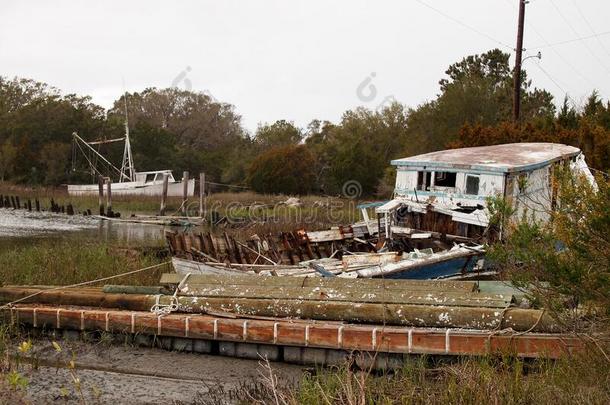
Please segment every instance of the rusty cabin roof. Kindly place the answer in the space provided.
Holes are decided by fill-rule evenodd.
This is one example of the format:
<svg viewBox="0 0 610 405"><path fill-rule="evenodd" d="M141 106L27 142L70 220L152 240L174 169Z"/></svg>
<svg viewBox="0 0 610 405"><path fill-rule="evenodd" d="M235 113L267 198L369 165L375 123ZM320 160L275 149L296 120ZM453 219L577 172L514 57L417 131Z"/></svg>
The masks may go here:
<svg viewBox="0 0 610 405"><path fill-rule="evenodd" d="M390 161L394 165L400 167L424 167L428 169L448 169L456 171L507 173L533 170L547 165L555 161L576 156L581 153L578 148L558 143L514 143L499 145L454 149L433 152Z"/></svg>

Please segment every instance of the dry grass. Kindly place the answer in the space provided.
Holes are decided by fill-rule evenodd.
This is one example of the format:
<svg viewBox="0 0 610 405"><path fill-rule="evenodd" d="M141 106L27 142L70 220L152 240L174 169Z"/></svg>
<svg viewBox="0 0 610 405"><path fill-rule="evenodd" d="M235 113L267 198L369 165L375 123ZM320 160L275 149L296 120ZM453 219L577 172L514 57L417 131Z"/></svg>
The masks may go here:
<svg viewBox="0 0 610 405"><path fill-rule="evenodd" d="M47 241L43 240L34 245L18 245L11 249L0 249L0 277L3 285L68 285L88 281L119 274L164 262L167 258L159 257L152 252L148 254L140 254L137 250L124 248L104 243L75 244L74 241ZM161 274L172 270L170 265L147 271L120 278L108 283L113 284L158 285Z"/></svg>
<svg viewBox="0 0 610 405"><path fill-rule="evenodd" d="M536 360L527 362L513 357L495 358L458 358L435 360L421 356L408 359L401 370L379 374L354 369L350 363L336 368L322 369L306 374L297 386L279 384L277 376L271 371L272 366L267 366L259 379L229 392L213 391L200 396L194 403L199 404L222 404L229 395L233 402L282 405L295 404L336 404L355 405L378 404L483 404L487 403L502 404L610 404L610 369L606 360L597 351L592 350L577 356L554 361Z"/></svg>
<svg viewBox="0 0 610 405"><path fill-rule="evenodd" d="M205 214L208 224L219 223L217 227L209 227L205 230L225 232L241 237L248 237L255 233L263 234L300 229L314 230L325 229L331 226L350 224L361 219L357 206L360 201L346 198L314 196L304 196L299 198L301 206L289 206L283 203L290 197L282 195L263 195L251 192L214 193L205 199ZM0 188L0 194L19 195L23 206L27 198L38 198L43 208L48 210L52 198L56 204L63 205L72 204L78 213L90 209L93 214L97 213L97 196L68 196L65 189L53 188L27 188L2 184ZM132 215L158 215L160 201L159 197L143 196L113 196L113 211L120 212L123 219ZM174 197L168 199L166 215L181 215L182 199ZM187 216L199 218L199 200L191 197L185 206Z"/></svg>

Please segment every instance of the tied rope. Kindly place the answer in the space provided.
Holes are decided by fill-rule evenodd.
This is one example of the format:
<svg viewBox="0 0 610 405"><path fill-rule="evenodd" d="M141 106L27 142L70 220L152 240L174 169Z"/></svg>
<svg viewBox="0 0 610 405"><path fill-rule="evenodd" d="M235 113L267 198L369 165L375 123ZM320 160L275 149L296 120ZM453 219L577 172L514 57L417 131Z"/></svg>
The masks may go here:
<svg viewBox="0 0 610 405"><path fill-rule="evenodd" d="M133 274L163 266L168 264L172 262L165 262L150 266L127 272L116 275L106 277L65 286L60 286L52 288L42 290L18 299L8 303L1 306L0 305L0 309L10 308L15 304L26 300L41 294L45 292L53 291L70 288L93 284L100 282Z"/></svg>
<svg viewBox="0 0 610 405"><path fill-rule="evenodd" d="M191 273L189 271L185 276L180 282L176 288L173 294L170 298L170 304L161 304L160 299L164 294L157 294L155 297L155 304L151 307L150 311L154 313L159 316L167 315L178 310L179 306L178 293L184 286Z"/></svg>

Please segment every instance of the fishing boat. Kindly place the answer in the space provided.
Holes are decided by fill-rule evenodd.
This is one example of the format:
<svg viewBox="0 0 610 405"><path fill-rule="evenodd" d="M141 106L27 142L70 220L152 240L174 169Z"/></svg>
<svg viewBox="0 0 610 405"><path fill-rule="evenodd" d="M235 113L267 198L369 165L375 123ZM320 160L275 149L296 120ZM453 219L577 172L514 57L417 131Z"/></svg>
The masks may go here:
<svg viewBox="0 0 610 405"><path fill-rule="evenodd" d="M162 195L164 188L164 182L167 181L167 196L183 196L185 185L187 190L187 196L194 196L195 186L195 179L188 179L176 180L170 169L136 172L133 160L129 132L129 126L126 118L125 123L125 136L121 138L102 140L87 142L74 131L73 136L73 147L74 151L73 162L77 151L81 152L89 166L93 178L100 176L105 177L103 173L99 171L96 164L98 160L118 176L118 181L112 184L112 193L116 195L139 195L158 196ZM124 142L124 149L122 163L120 169L113 164L94 148L104 144L116 143L117 142ZM71 184L67 186L69 195L97 195L99 191L99 184L93 184L75 185Z"/></svg>

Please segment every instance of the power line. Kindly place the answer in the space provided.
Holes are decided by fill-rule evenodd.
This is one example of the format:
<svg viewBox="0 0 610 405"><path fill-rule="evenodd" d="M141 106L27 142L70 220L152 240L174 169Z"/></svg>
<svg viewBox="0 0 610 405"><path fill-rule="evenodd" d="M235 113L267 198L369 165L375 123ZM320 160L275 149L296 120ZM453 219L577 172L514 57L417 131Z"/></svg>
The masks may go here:
<svg viewBox="0 0 610 405"><path fill-rule="evenodd" d="M577 75L583 80L587 82L588 84L594 88L597 86L593 83L584 75L577 70L572 63L561 54L559 52L549 41L545 39L543 35L532 25L526 22L526 27L531 30L544 42L546 46L550 48L564 63L567 66ZM515 7L514 3L509 0L505 0L506 3L514 9Z"/></svg>
<svg viewBox="0 0 610 405"><path fill-rule="evenodd" d="M526 48L529 50L535 50L544 49L553 46L561 45L590 39L610 34L610 31L605 31L600 33L595 33L592 35L575 38L568 40L552 43L545 45L530 47ZM603 44L604 43L600 41L600 43L602 43Z"/></svg>
<svg viewBox="0 0 610 405"><path fill-rule="evenodd" d="M474 27L446 13L437 8L434 7L426 3L422 0L414 0L424 6L446 18L474 32L494 42L499 45L511 50L515 50L511 46L497 39Z"/></svg>
<svg viewBox="0 0 610 405"><path fill-rule="evenodd" d="M536 65L545 76L563 93L565 97L567 97L572 103L574 107L577 107L577 105L573 98L570 96L568 92L563 89L563 88L552 75L551 75L541 66L540 62L536 62Z"/></svg>
<svg viewBox="0 0 610 405"><path fill-rule="evenodd" d="M557 12L564 21L568 26L574 33L577 36L581 35L578 32L565 16L561 11L557 5L554 0L550 0L551 3ZM610 72L610 71L603 61L599 58L597 54L593 52L593 51L588 44L589 43L584 42L584 44L587 49L591 55L595 58L602 68L609 72Z"/></svg>
<svg viewBox="0 0 610 405"><path fill-rule="evenodd" d="M581 10L576 1L572 0L572 2L575 7L583 20L594 35L593 35L597 40L603 50L610 56L610 52L606 46L599 38L599 36L609 32L597 34L595 30L592 25Z"/></svg>

